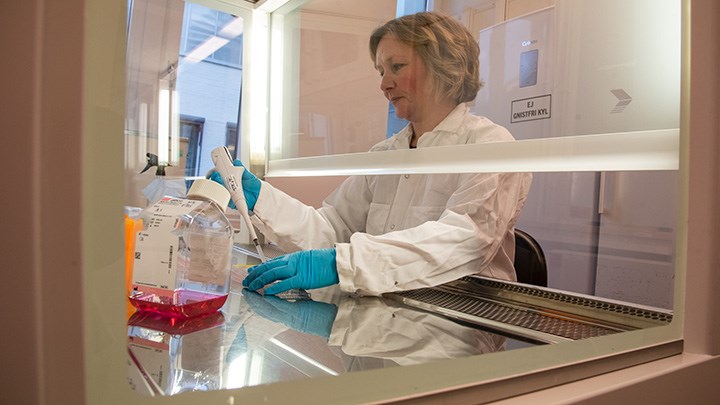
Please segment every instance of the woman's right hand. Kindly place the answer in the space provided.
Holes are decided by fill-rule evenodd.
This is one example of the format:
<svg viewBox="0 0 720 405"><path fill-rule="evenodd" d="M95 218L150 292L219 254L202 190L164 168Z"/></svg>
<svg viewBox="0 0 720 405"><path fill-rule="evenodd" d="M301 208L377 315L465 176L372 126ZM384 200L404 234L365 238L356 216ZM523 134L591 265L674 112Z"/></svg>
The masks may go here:
<svg viewBox="0 0 720 405"><path fill-rule="evenodd" d="M244 195L248 210L252 211L256 203L260 192L261 182L256 176L246 169L239 159L234 160L233 165L243 167L243 171L241 181ZM224 183L221 175L216 171L212 171L208 178L224 186ZM235 203L231 200L228 205L231 208L236 209Z"/></svg>

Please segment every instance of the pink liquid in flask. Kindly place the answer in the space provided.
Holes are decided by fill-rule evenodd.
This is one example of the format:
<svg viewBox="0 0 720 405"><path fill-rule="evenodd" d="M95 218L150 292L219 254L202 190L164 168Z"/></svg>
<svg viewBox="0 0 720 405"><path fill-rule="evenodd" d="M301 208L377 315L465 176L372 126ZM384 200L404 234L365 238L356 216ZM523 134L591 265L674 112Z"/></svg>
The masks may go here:
<svg viewBox="0 0 720 405"><path fill-rule="evenodd" d="M172 317L192 317L215 312L223 306L227 299L228 294L222 295L181 289L175 291L171 297L166 297L151 293L135 293L130 295L130 301L138 310L151 312Z"/></svg>

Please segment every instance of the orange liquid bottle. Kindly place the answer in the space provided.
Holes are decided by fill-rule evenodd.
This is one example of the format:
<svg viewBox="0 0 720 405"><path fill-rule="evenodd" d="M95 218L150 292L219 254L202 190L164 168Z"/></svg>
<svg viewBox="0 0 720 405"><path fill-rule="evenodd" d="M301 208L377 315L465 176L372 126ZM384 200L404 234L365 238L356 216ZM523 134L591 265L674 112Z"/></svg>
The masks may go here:
<svg viewBox="0 0 720 405"><path fill-rule="evenodd" d="M138 232L142 230L143 223L141 218L133 219L126 214L124 215L125 233L125 283L126 287L125 296L128 297L132 287L132 281L133 267L135 256L135 251L136 239ZM130 316L135 312L135 308L127 298L127 315Z"/></svg>

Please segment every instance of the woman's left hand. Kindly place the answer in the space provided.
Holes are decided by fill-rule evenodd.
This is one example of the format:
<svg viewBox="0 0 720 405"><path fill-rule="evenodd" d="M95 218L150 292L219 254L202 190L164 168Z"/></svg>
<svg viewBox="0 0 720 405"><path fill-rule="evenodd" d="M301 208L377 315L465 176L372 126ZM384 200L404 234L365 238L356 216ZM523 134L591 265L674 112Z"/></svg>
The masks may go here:
<svg viewBox="0 0 720 405"><path fill-rule="evenodd" d="M243 281L243 285L249 289L255 291L277 280L281 281L265 289L265 294L273 295L293 289L312 289L324 287L339 283L336 262L336 253L334 248L301 251L282 256L250 268L247 276Z"/></svg>

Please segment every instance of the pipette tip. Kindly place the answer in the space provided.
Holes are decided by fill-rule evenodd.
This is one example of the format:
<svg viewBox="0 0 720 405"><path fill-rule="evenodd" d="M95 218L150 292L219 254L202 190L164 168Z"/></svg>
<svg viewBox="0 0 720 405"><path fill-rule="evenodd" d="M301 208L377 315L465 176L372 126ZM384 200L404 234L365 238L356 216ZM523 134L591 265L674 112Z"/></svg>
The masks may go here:
<svg viewBox="0 0 720 405"><path fill-rule="evenodd" d="M257 252L260 257L261 262L263 262L263 263L267 261L267 257L265 256L261 246L258 240L259 239L253 239L253 242L256 248Z"/></svg>

